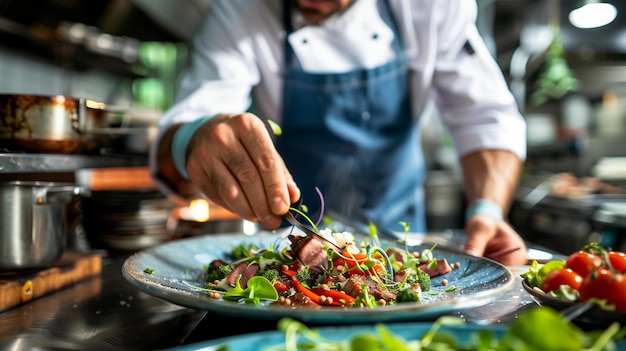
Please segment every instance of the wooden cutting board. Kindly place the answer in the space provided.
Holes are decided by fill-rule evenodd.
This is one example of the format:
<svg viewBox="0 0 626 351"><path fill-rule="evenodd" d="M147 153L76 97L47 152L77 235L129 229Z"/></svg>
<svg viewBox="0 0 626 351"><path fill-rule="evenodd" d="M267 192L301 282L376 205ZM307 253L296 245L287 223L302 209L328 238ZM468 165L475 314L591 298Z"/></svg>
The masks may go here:
<svg viewBox="0 0 626 351"><path fill-rule="evenodd" d="M87 278L101 274L102 268L102 259L100 255L76 252L65 252L63 256L56 262L49 267L36 271L25 273L9 273L0 275L0 312L29 302L40 297L76 283Z"/></svg>

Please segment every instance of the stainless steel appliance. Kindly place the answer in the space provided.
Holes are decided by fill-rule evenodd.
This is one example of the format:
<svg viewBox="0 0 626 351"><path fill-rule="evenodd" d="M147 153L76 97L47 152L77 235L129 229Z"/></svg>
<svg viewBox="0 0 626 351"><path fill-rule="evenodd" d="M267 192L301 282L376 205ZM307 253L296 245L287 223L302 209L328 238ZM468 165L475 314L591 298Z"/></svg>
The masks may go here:
<svg viewBox="0 0 626 351"><path fill-rule="evenodd" d="M626 213L620 213L619 204L626 203L626 189L607 184L592 178L584 179L579 179L569 174L556 174L527 180L520 185L514 199L509 216L510 223L526 240L554 250L562 254L569 254L578 250L588 242L596 242L608 247L616 248L623 245L626 233L624 229L615 229L620 224L617 220L625 217ZM582 182L589 182L585 186Z"/></svg>

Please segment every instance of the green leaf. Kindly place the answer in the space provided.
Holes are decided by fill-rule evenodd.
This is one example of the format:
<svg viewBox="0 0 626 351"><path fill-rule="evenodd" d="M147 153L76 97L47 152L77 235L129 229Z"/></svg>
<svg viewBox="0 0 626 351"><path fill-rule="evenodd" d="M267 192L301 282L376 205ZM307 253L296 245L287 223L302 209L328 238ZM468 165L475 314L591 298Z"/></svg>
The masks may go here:
<svg viewBox="0 0 626 351"><path fill-rule="evenodd" d="M579 292L576 290L567 285L561 285L555 290L551 291L546 295L573 302L577 302L579 298Z"/></svg>
<svg viewBox="0 0 626 351"><path fill-rule="evenodd" d="M534 308L520 315L518 319L511 323L500 343L508 346L512 350L531 350L554 351L579 351L583 349L583 334L581 330L573 324L564 319L559 313L550 308Z"/></svg>
<svg viewBox="0 0 626 351"><path fill-rule="evenodd" d="M476 351L488 351L493 349L495 344L497 344L497 340L493 331L488 329L482 329L477 332L475 340L476 342Z"/></svg>
<svg viewBox="0 0 626 351"><path fill-rule="evenodd" d="M380 335L382 342L384 346L383 350L406 351L411 351L406 346L406 341L402 338L393 334L389 329L382 324L378 324L376 327ZM359 349L353 349L356 350L361 350Z"/></svg>
<svg viewBox="0 0 626 351"><path fill-rule="evenodd" d="M460 350L457 340L454 334L448 331L442 330L435 334L428 350Z"/></svg>
<svg viewBox="0 0 626 351"><path fill-rule="evenodd" d="M420 255L420 259L423 261L432 261L434 258L432 251L432 249L424 249Z"/></svg>
<svg viewBox="0 0 626 351"><path fill-rule="evenodd" d="M282 135L282 130L279 124L274 121L270 119L267 120L267 121L274 135L278 136Z"/></svg>
<svg viewBox="0 0 626 351"><path fill-rule="evenodd" d="M535 287L540 288L546 276L551 272L565 267L565 260L554 260L542 265L537 262L538 261L533 261L529 267L528 271L520 275L522 276L531 287Z"/></svg>
<svg viewBox="0 0 626 351"><path fill-rule="evenodd" d="M253 276L248 281L247 288L243 289L240 284L241 275L238 275L236 282L236 286L231 290L223 293L224 300L239 300L243 298L246 303L257 304L262 300L276 301L278 298L278 294L272 283L266 278L262 276Z"/></svg>
<svg viewBox="0 0 626 351"><path fill-rule="evenodd" d="M451 292L456 290L459 288L456 286L451 286L447 288L446 287L445 292Z"/></svg>
<svg viewBox="0 0 626 351"><path fill-rule="evenodd" d="M361 334L353 337L350 341L350 350L375 351L384 351L385 349L382 345L380 339L374 335L370 334Z"/></svg>

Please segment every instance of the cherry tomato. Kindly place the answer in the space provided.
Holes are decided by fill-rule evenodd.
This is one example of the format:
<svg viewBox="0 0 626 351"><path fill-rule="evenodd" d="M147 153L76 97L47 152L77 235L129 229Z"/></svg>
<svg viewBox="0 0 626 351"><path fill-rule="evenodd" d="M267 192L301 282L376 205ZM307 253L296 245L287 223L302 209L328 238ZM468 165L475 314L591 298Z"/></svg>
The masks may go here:
<svg viewBox="0 0 626 351"><path fill-rule="evenodd" d="M585 277L594 270L599 268L603 265L603 261L601 257L590 253L585 251L578 251L568 256L566 261L565 268L568 268L579 274L580 276Z"/></svg>
<svg viewBox="0 0 626 351"><path fill-rule="evenodd" d="M606 300L607 304L615 305L616 309L619 311L626 311L626 279L624 275L618 273L614 275L608 268L603 268L593 272L583 280L579 290L579 301L584 302L592 298Z"/></svg>
<svg viewBox="0 0 626 351"><path fill-rule="evenodd" d="M541 287L541 288L545 293L556 290L562 285L567 285L576 290L579 289L583 281L583 277L571 269L567 268L562 268L551 272L545 277Z"/></svg>
<svg viewBox="0 0 626 351"><path fill-rule="evenodd" d="M626 253L622 252L614 251L610 251L607 253L610 262L613 268L617 271L622 273L626 271Z"/></svg>

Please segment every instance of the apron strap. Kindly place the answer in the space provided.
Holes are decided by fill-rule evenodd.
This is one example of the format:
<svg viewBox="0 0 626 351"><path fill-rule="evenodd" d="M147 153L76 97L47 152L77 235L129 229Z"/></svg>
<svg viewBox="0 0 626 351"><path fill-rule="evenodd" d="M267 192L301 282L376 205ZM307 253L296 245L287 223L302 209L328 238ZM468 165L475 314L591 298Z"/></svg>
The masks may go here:
<svg viewBox="0 0 626 351"><path fill-rule="evenodd" d="M284 63L286 67L299 67L299 65L295 63L293 50L288 40L289 36L293 31L292 14L292 0L282 0L283 8L283 24L285 29L284 46Z"/></svg>

